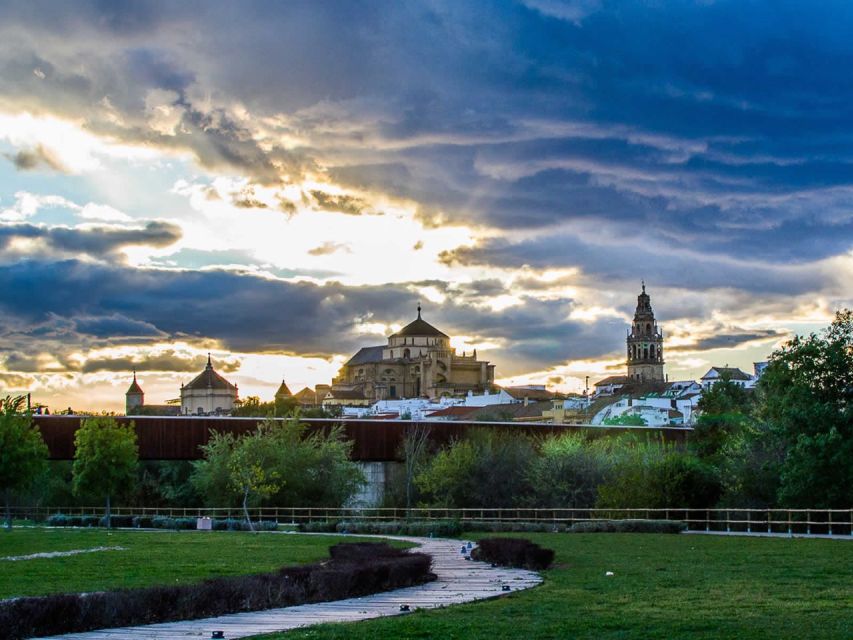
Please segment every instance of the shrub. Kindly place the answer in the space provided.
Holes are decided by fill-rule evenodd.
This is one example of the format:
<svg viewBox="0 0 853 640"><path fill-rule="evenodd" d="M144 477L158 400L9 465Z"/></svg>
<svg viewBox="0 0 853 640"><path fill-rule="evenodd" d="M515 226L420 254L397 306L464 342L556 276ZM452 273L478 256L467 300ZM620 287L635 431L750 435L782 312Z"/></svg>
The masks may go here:
<svg viewBox="0 0 853 640"><path fill-rule="evenodd" d="M477 546L471 553L472 558L505 566L535 570L546 569L553 561L555 553L553 550L544 548L528 540L519 538L487 538L479 541Z"/></svg>
<svg viewBox="0 0 853 640"><path fill-rule="evenodd" d="M299 523L298 530L303 532L318 533L326 533L338 531L338 527L339 521L313 521L309 522Z"/></svg>
<svg viewBox="0 0 853 640"><path fill-rule="evenodd" d="M431 558L425 554L409 553L384 545L377 545L368 551L363 545L335 545L331 561L303 566L285 567L274 573L209 579L197 584L153 587L86 594L62 594L39 597L28 597L0 601L0 625L6 638L14 639L79 632L100 628L137 625L213 616L353 597L419 584L435 578L430 572Z"/></svg>
<svg viewBox="0 0 853 640"><path fill-rule="evenodd" d="M170 517L164 516L155 516L151 518L151 525L153 528L166 529L176 529L177 527L175 519Z"/></svg>
<svg viewBox="0 0 853 640"><path fill-rule="evenodd" d="M134 518L128 515L110 515L110 523L111 527L132 527L134 526L133 522ZM103 527L107 527L107 519L105 515L104 517L100 518L98 522L98 526Z"/></svg>
<svg viewBox="0 0 853 640"><path fill-rule="evenodd" d="M336 528L337 532L365 534L427 536L444 537L455 537L462 533L462 527L458 521L386 521L355 520L337 522Z"/></svg>
<svg viewBox="0 0 853 640"><path fill-rule="evenodd" d="M463 521L462 526L464 531L509 532L544 532L553 533L565 531L565 526L559 523L547 522L508 522L486 521Z"/></svg>
<svg viewBox="0 0 853 640"><path fill-rule="evenodd" d="M49 515L46 521L47 526L55 527L59 527L68 526L68 516L60 513Z"/></svg>
<svg viewBox="0 0 853 640"><path fill-rule="evenodd" d="M95 527L99 526L100 520L98 516L91 515L81 516L79 522L79 526L84 527Z"/></svg>
<svg viewBox="0 0 853 640"><path fill-rule="evenodd" d="M565 531L572 533L653 533L676 534L686 530L686 526L683 522L668 520L638 520L603 520L580 522L574 524Z"/></svg>
<svg viewBox="0 0 853 640"><path fill-rule="evenodd" d="M152 522L153 518L150 516L134 516L132 519L132 526L135 528L153 528Z"/></svg>

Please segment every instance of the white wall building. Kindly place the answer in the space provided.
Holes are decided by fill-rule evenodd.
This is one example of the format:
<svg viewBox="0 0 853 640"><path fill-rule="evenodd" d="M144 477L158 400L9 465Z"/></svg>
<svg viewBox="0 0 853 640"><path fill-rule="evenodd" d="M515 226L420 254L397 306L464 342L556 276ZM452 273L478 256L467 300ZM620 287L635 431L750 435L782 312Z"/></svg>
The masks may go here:
<svg viewBox="0 0 853 640"><path fill-rule="evenodd" d="M199 415L226 414L231 412L238 397L238 388L226 380L213 369L209 354L207 364L203 372L186 385L182 385L180 393L181 401L181 413L185 415Z"/></svg>

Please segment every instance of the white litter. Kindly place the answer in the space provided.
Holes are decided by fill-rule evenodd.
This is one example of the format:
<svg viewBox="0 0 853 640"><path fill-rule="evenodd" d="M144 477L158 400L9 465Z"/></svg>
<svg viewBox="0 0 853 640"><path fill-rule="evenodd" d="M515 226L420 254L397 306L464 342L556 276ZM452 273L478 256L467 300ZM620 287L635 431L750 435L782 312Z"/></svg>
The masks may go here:
<svg viewBox="0 0 853 640"><path fill-rule="evenodd" d="M605 574L605 576L611 577L609 576L614 576L614 572L610 571L607 571Z"/></svg>

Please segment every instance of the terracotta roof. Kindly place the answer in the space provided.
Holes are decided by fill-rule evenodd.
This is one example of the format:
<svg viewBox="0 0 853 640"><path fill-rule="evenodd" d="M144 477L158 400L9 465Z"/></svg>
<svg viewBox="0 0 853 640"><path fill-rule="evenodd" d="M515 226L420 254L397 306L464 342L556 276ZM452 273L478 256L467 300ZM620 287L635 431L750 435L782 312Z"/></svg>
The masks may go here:
<svg viewBox="0 0 853 640"><path fill-rule="evenodd" d="M131 394L144 394L142 389L137 382L135 371L134 370L133 379L131 384L126 393L126 395Z"/></svg>
<svg viewBox="0 0 853 640"><path fill-rule="evenodd" d="M604 386L616 384L621 384L623 385L633 383L632 379L627 376L623 375L616 375L607 377L599 381L594 383L594 386Z"/></svg>
<svg viewBox="0 0 853 640"><path fill-rule="evenodd" d="M302 404L312 404L312 405L316 403L316 393L307 386L293 396L295 398Z"/></svg>
<svg viewBox="0 0 853 640"><path fill-rule="evenodd" d="M547 390L548 389L535 389L523 387L505 387L504 390L511 396L516 399L543 400L549 400L554 398L555 393Z"/></svg>
<svg viewBox="0 0 853 640"><path fill-rule="evenodd" d="M274 398L286 397L291 397L293 395L287 386L283 379L280 386L276 392Z"/></svg>
<svg viewBox="0 0 853 640"><path fill-rule="evenodd" d="M480 407L452 406L441 409L432 411L429 412L428 417L451 417L464 418L477 411Z"/></svg>
<svg viewBox="0 0 853 640"><path fill-rule="evenodd" d="M203 372L196 377L188 384L184 386L184 389L198 390L213 389L217 389L236 390L236 387L226 380L220 375L214 371L211 361L209 356L208 362Z"/></svg>
<svg viewBox="0 0 853 640"><path fill-rule="evenodd" d="M347 400L364 400L365 397L362 391L357 389L332 389L327 397L328 398Z"/></svg>
<svg viewBox="0 0 853 640"><path fill-rule="evenodd" d="M750 376L738 368L732 367L712 367L711 370L717 372L720 377L727 375L732 380L750 380L752 376ZM707 374L701 379L708 379Z"/></svg>
<svg viewBox="0 0 853 640"><path fill-rule="evenodd" d="M418 305L418 318L390 337L417 336L435 336L448 337L447 335L425 321L421 317L421 309Z"/></svg>
<svg viewBox="0 0 853 640"><path fill-rule="evenodd" d="M382 352L385 347L381 345L378 346L364 347L359 350L350 360L346 362L344 366L355 366L363 364L382 362Z"/></svg>

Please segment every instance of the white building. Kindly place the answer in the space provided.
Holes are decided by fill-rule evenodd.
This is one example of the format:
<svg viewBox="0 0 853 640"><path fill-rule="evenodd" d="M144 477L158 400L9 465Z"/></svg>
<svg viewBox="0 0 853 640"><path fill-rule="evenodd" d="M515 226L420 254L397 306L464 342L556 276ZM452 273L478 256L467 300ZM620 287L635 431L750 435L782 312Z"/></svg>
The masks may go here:
<svg viewBox="0 0 853 640"><path fill-rule="evenodd" d="M238 397L238 388L226 380L213 369L209 354L208 361L204 371L186 385L182 385L180 394L181 400L181 413L185 415L205 415L230 413Z"/></svg>
<svg viewBox="0 0 853 640"><path fill-rule="evenodd" d="M737 367L712 367L706 374L701 377L701 385L704 390L708 390L715 384L723 379L727 379L736 384L744 388L752 388L757 381L757 377L746 373Z"/></svg>

